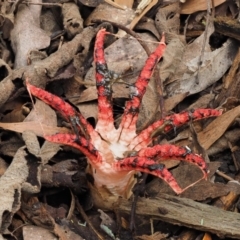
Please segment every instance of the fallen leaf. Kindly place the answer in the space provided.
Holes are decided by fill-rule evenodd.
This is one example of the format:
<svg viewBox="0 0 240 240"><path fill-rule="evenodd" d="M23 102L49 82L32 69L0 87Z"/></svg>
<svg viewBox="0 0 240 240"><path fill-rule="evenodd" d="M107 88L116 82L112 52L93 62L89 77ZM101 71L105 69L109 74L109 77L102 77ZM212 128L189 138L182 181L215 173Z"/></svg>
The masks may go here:
<svg viewBox="0 0 240 240"><path fill-rule="evenodd" d="M37 49L43 49L49 46L50 42L50 38L45 32L45 31L40 28L40 20L39 22L42 6L40 5L28 5L20 4L15 18L15 23L14 28L11 33L11 41L13 49L15 53L15 61L14 65L16 69L17 68L27 65L27 55L30 50ZM38 3L42 2L39 0L35 0L32 2Z"/></svg>
<svg viewBox="0 0 240 240"><path fill-rule="evenodd" d="M80 33L83 29L83 20L80 14L77 4L73 2L66 2L68 3L63 3L62 8L63 22L64 28L67 34L68 38L73 38L76 34Z"/></svg>
<svg viewBox="0 0 240 240"><path fill-rule="evenodd" d="M207 10L207 5L205 0L198 0L197 2L194 0L187 0L185 3L181 4L181 14L190 14L194 13L198 11L202 11ZM213 0L213 6L216 7L221 4L225 2L227 0Z"/></svg>
<svg viewBox="0 0 240 240"><path fill-rule="evenodd" d="M113 22L117 22L117 23L125 26L130 23L131 17L132 15L133 17L134 12L132 9L128 8L122 9L114 7L112 5L105 3L100 3L89 16L86 20L85 23L88 27L88 25L91 25L94 20L100 20L104 21L104 20Z"/></svg>
<svg viewBox="0 0 240 240"><path fill-rule="evenodd" d="M236 53L236 45L232 40L228 40L221 48L217 49L212 52L204 52L203 62L198 71L198 67L199 56L197 52L200 47L197 47L189 52L190 49L186 51L183 57L182 62L186 68L179 67L179 72L171 78L177 80L170 83L165 87L169 97L174 95L187 92L191 95L199 92L208 87L220 79L225 73L231 65ZM192 59L186 59L186 52L188 52L188 57L192 57ZM197 46L202 46L199 42ZM183 75L182 75L181 71L184 71Z"/></svg>
<svg viewBox="0 0 240 240"><path fill-rule="evenodd" d="M155 233L151 235L147 235L137 236L136 239L141 240L157 240L166 239L168 236L168 234L166 234L159 232L155 232Z"/></svg>
<svg viewBox="0 0 240 240"><path fill-rule="evenodd" d="M7 170L4 174L0 179L0 203L1 201L0 210L0 220L1 232L4 232L8 228L11 223L13 215L20 209L21 203L21 197L22 191L26 191L30 193L35 193L39 191L39 189L36 184L36 186L30 187L30 185L27 181L29 174L29 160L26 159L27 153L24 146L17 151L11 164Z"/></svg>
<svg viewBox="0 0 240 240"><path fill-rule="evenodd" d="M64 127L54 127L42 124L41 124L38 122L23 122L19 123L0 123L0 128L2 128L6 130L10 130L12 131L21 133L28 130L31 131L33 131L37 136L41 136L41 138L44 134L47 135L52 135L58 133L70 133L71 131L71 130Z"/></svg>
<svg viewBox="0 0 240 240"><path fill-rule="evenodd" d="M49 230L42 227L40 227L32 225L26 225L28 226L23 226L23 236L24 240L33 240L31 239L38 240L46 239L51 240L56 240L56 236Z"/></svg>
<svg viewBox="0 0 240 240"><path fill-rule="evenodd" d="M56 126L57 124L57 119L56 112L48 105L42 101L41 101L38 99L36 99L36 102L32 110L29 114L24 120L23 122L38 122L41 126L41 123L45 124L49 126ZM43 131L44 133L44 129L42 129Z"/></svg>
<svg viewBox="0 0 240 240"><path fill-rule="evenodd" d="M38 156L40 153L40 145L38 141L37 136L31 131L24 131L22 134L23 139L29 152L35 156Z"/></svg>

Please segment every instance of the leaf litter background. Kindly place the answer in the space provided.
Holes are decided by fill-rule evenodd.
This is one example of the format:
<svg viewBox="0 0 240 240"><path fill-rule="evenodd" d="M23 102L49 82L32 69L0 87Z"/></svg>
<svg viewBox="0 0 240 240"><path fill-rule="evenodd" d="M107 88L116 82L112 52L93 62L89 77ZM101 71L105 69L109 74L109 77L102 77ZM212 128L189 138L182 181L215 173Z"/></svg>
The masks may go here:
<svg viewBox="0 0 240 240"><path fill-rule="evenodd" d="M238 29L238 6L235 1L213 0L215 8L211 9L210 1L197 1L189 0L184 3L177 1L84 1L44 1L36 0L28 4L24 1L1 1L0 70L1 139L0 146L0 239L141 239L199 239L240 238L238 217L240 188L239 183L239 140L240 136L239 119L240 110L239 101L239 59L237 35L215 29L218 19L224 19L224 23L235 21L233 25ZM123 109L125 100L129 98L129 90L126 83L133 83L144 64L148 54L142 45L147 45L150 51L155 49L162 33L166 33L167 49L160 63L144 97L137 128L142 129L155 120L169 113L206 107L223 108L224 114L217 118L190 124L166 136L161 136L158 142L190 146L193 151L203 155L209 165L210 172L208 181L201 181L176 198L166 184L159 179L149 178L140 203L147 207L138 208L134 219L136 227L134 234L129 231L131 202L124 202L116 205L115 211L98 208L92 205L92 197L89 192L85 170L87 163L82 154L68 147L56 145L43 140L40 136L60 132L71 132L69 126L46 104L29 96L24 85L27 76L35 86L44 88L62 97L76 106L93 125L97 115L97 97L95 85L93 61L93 45L97 31L104 26L117 35L106 38L106 58L110 69L118 74L118 81L113 84L114 109L116 113L116 125ZM166 163L182 186L187 186L202 177L200 171L193 166L173 161ZM137 39L127 34L109 22L126 26L139 35ZM201 211L205 219L193 221L199 207L206 205L206 210ZM174 213L168 215L172 201L179 204ZM189 210L186 206L191 206L187 216L189 223L183 213ZM196 205L196 201L205 205ZM233 212L219 210L215 207Z"/></svg>

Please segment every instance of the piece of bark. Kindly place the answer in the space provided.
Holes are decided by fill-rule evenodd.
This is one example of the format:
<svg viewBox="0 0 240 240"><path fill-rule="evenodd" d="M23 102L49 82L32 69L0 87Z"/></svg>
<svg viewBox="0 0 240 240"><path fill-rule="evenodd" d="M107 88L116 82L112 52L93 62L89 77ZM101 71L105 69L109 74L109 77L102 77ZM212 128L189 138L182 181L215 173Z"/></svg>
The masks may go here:
<svg viewBox="0 0 240 240"><path fill-rule="evenodd" d="M213 233L221 237L227 237L235 239L240 239L239 225L240 223L240 216L238 213L225 211L215 207L193 201L193 200L162 194L162 196L157 198L150 199L141 198L137 204L136 214L143 215L156 219L177 225L182 225L187 227L196 229L201 231ZM121 198L120 203L117 207L119 211L126 212L130 213L131 207L131 202Z"/></svg>
<svg viewBox="0 0 240 240"><path fill-rule="evenodd" d="M214 21L215 30L220 33L226 36L233 38L237 40L240 40L239 32L240 28L240 24L238 20L239 19L233 19L229 17L225 17L221 16L222 17L217 17Z"/></svg>

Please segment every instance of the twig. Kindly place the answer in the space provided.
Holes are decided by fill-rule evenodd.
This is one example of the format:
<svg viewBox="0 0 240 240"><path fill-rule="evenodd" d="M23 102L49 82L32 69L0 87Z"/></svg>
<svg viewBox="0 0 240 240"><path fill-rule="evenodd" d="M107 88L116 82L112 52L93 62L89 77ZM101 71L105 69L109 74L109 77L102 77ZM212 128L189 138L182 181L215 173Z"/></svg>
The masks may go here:
<svg viewBox="0 0 240 240"><path fill-rule="evenodd" d="M95 228L92 224L88 217L85 213L82 207L77 198L75 198L76 205L77 209L83 218L84 220L89 226L92 230L98 237L99 239L104 240L104 238Z"/></svg>
<svg viewBox="0 0 240 240"><path fill-rule="evenodd" d="M133 191L134 195L133 196L133 200L131 209L130 220L130 227L129 227L132 233L136 228L135 223L136 209L139 195L144 191L146 181L148 174L144 173L141 178L139 178L137 183L135 185Z"/></svg>
<svg viewBox="0 0 240 240"><path fill-rule="evenodd" d="M234 151L235 151L233 146L232 145L230 141L228 141L228 145L230 149L232 154L231 154L233 159L234 165L236 169L237 173L239 171L239 167L235 156Z"/></svg>
<svg viewBox="0 0 240 240"><path fill-rule="evenodd" d="M235 180L224 173L218 170L216 170L216 173L220 176L227 180L231 181L235 181Z"/></svg>
<svg viewBox="0 0 240 240"><path fill-rule="evenodd" d="M24 1L20 2L23 4L39 5L46 6L50 6L48 7L53 6L57 6L62 7L62 4L60 3L39 3ZM14 3L17 1L9 0L7 1L10 3Z"/></svg>

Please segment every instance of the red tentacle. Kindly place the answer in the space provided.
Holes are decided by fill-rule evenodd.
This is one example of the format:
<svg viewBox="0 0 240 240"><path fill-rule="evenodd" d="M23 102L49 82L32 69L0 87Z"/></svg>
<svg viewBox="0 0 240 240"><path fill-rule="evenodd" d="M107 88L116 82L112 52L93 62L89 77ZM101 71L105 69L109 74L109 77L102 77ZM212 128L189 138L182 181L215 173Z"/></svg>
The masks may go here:
<svg viewBox="0 0 240 240"><path fill-rule="evenodd" d="M118 161L113 164L113 168L119 171L128 171L135 170L151 174L158 177L162 179L169 184L169 185L173 190L175 193L179 194L183 192L183 189L179 186L177 182L170 172L168 171L164 165L165 164L160 164L153 160L145 157L128 157L130 158L125 158Z"/></svg>
<svg viewBox="0 0 240 240"><path fill-rule="evenodd" d="M133 86L131 88L131 100L126 103L125 109L120 126L122 129L122 136L124 137L125 133L132 130L136 130L136 123L138 118L140 105L147 86L150 79L153 73L154 67L155 67L162 56L166 47L165 43L164 42L165 40L164 35L159 45L156 49L148 58L137 80Z"/></svg>
<svg viewBox="0 0 240 240"><path fill-rule="evenodd" d="M191 111L187 111L177 114L170 115L161 120L155 122L148 127L144 130L132 141L131 146L132 149L138 150L148 145L152 142L152 138L155 132L162 127L163 127L162 132L165 133L175 128L187 123L187 122L194 121L210 117L214 117L218 116L222 114L222 110L208 109L196 109L198 110ZM167 122L166 126L163 125Z"/></svg>
<svg viewBox="0 0 240 240"><path fill-rule="evenodd" d="M93 128L82 115L82 114L78 112L69 104L63 100L59 97L48 92L40 88L35 87L35 86L30 84L27 79L26 84L27 88L30 94L31 94L40 99L44 102L49 105L56 110L60 112L60 113L67 121L71 123L73 128L77 135L79 130L81 132L88 138L89 138L89 134L93 134L95 131Z"/></svg>
<svg viewBox="0 0 240 240"><path fill-rule="evenodd" d="M167 144L165 145L158 145L151 147L145 148L139 151L138 154L139 157L152 158L154 158L157 162L162 161L170 159L185 161L193 164L200 168L202 170L204 177L202 178L207 178L207 174L208 172L206 163L202 157L200 155L191 153L191 151L189 148L176 146L174 145Z"/></svg>
<svg viewBox="0 0 240 240"><path fill-rule="evenodd" d="M89 160L91 164L91 165L95 165L102 164L102 158L99 153L91 143L83 137L79 136L78 136L75 134L54 134L56 135L48 136L44 136L44 138L48 141L64 145L67 145L77 149L83 153Z"/></svg>
<svg viewBox="0 0 240 240"><path fill-rule="evenodd" d="M114 129L114 122L112 104L112 94L111 79L112 77L109 71L105 60L103 46L104 48L104 37L107 33L105 29L101 29L98 33L96 39L94 53L94 59L96 66L96 83L98 95L98 122L96 128L96 130L102 133L106 133Z"/></svg>

